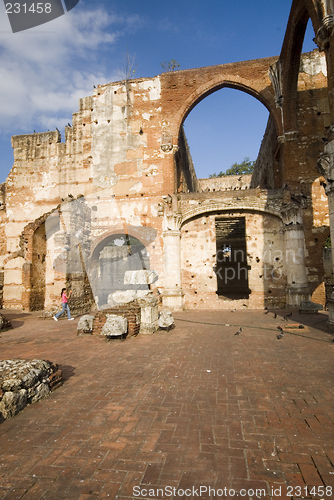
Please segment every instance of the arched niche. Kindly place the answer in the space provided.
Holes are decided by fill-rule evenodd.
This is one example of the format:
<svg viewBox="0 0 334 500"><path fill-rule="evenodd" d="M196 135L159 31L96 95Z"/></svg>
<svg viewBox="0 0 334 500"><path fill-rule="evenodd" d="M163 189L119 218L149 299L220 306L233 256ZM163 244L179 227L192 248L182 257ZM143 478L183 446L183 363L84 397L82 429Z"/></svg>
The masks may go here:
<svg viewBox="0 0 334 500"><path fill-rule="evenodd" d="M144 243L135 236L127 233L116 233L108 236L98 243L93 252L91 262L90 279L93 293L98 302L99 307L108 303L108 296L113 293L118 291L133 290L147 290L150 285L139 283L134 283L124 275L129 271L150 270L150 261L148 252Z"/></svg>

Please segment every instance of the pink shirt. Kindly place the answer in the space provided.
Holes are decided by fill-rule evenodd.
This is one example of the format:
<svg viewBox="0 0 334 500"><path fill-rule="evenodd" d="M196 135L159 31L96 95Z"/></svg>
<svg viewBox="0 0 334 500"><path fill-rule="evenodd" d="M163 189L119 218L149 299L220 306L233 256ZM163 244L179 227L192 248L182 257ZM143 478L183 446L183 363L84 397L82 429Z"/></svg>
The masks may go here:
<svg viewBox="0 0 334 500"><path fill-rule="evenodd" d="M62 294L62 303L67 303L68 301L68 299L65 292Z"/></svg>

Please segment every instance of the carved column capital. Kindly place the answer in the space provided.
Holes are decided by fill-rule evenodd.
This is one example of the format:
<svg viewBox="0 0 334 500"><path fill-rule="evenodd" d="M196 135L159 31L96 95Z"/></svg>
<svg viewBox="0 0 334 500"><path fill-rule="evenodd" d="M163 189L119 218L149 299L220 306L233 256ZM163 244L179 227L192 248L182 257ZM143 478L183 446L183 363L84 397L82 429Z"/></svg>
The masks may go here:
<svg viewBox="0 0 334 500"><path fill-rule="evenodd" d="M321 154L317 162L316 167L318 171L326 180L325 191L327 195L334 192L334 152L325 152Z"/></svg>
<svg viewBox="0 0 334 500"><path fill-rule="evenodd" d="M176 195L169 195L163 197L163 201L159 203L158 208L158 215L163 217L163 233L174 232L179 232L181 227L182 221L182 216L181 212L179 208L179 204Z"/></svg>
<svg viewBox="0 0 334 500"><path fill-rule="evenodd" d="M332 15L327 15L329 16L325 16L322 20L322 23L315 36L314 41L318 47L320 51L324 51L324 50L328 49L334 25L334 16Z"/></svg>
<svg viewBox="0 0 334 500"><path fill-rule="evenodd" d="M282 219L286 229L303 229L303 215L302 210L304 206L305 202L301 200L298 200L295 196L295 199L281 207L281 213Z"/></svg>

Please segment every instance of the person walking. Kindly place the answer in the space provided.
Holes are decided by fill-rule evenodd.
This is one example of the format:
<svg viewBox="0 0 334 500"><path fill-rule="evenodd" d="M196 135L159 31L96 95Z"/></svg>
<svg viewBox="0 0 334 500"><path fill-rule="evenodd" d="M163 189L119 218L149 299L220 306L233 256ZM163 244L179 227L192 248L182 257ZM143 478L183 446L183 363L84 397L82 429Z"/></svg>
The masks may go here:
<svg viewBox="0 0 334 500"><path fill-rule="evenodd" d="M72 318L68 304L68 300L70 297L72 293L72 290L70 291L68 296L67 297L66 288L63 288L61 292L62 308L62 310L56 314L53 318L56 321L58 321L58 318L67 310L68 320L72 320L75 318Z"/></svg>

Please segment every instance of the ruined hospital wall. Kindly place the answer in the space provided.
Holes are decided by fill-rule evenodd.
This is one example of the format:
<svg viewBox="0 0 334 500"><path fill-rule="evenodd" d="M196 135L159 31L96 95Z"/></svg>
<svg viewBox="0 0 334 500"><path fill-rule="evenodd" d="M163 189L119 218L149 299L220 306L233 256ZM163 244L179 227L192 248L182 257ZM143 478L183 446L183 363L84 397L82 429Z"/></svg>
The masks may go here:
<svg viewBox="0 0 334 500"><path fill-rule="evenodd" d="M323 137L325 129L330 124L326 77L327 73L324 55L315 50L306 57L302 57L298 82L298 108L297 123L299 132L298 139L298 164L289 170L289 176L284 181L291 187L291 191L298 190L307 198L307 205L303 212L303 221L305 233L307 280L313 300L325 305L324 271L323 266L323 247L329 233L328 204L324 189L321 183L322 179L316 169L316 164L324 146Z"/></svg>
<svg viewBox="0 0 334 500"><path fill-rule="evenodd" d="M325 56L317 50L310 53L302 54L298 82L296 129L278 137L275 129L273 119L269 118L267 128L261 146L252 179L251 186L285 188L290 197L288 201L293 199L296 194L303 202L303 222L305 238L305 253L307 278L312 300L325 305L324 276L322 257L324 243L329 233L328 205L324 189L321 184L325 180L320 178L316 166L317 161L324 148L323 138L326 127L330 124L327 88L327 76Z"/></svg>
<svg viewBox="0 0 334 500"><path fill-rule="evenodd" d="M53 210L70 194L74 198L84 195L92 207L92 246L114 230L114 220L109 216L113 200L117 200L121 227L134 226L138 228L153 227L158 233L156 248L150 242L151 264L160 274L158 286L163 287L162 229L157 207L162 196L176 192L178 185L175 166L180 128L185 117L194 105L206 95L230 82L234 82L237 88L247 88L267 102L279 129L280 110L275 108L273 91L268 74L268 67L275 62L276 57L260 60L182 71L150 78L100 85L94 91L93 95L80 100L78 112L73 114L72 126L65 127L65 143L61 142L59 131L13 137L14 165L6 183L6 214L5 237L7 242L6 253L5 303L7 307L20 307L24 293L30 286L25 281L25 269L31 262L31 256L16 254L20 249L20 236L27 225ZM319 242L325 237L328 226L326 220L327 207L323 202L315 164L322 145L321 137L328 120L326 81L322 64L315 63L304 65L300 75L298 99L298 130L281 137L279 155L286 148L288 161L277 185L287 185L291 192L297 192L313 202L304 211L304 222L306 234L306 255L309 276L314 292L323 279L318 264ZM261 192L252 193L242 181L235 181L232 188L220 193L226 197L225 208L239 214L265 212L268 208ZM221 189L225 180L209 180L200 183L201 188L211 192L200 193L196 203L209 203L216 194L214 185ZM47 297L52 300L52 284L58 275L47 267L46 278L48 285ZM184 175L182 190L194 188L192 172L187 180ZM262 204L260 209L256 208L256 197ZM257 283L252 294L261 289ZM250 217L247 221L249 229L252 223ZM311 244L316 243L316 253ZM262 231L259 225L255 231ZM268 291L267 298L273 294Z"/></svg>
<svg viewBox="0 0 334 500"><path fill-rule="evenodd" d="M94 265L95 249L100 246L109 237L116 234L128 234L138 239L145 246L148 253L150 264L150 268L158 272L159 279L151 288L162 288L164 280L163 255L162 224L162 219L158 213L158 204L162 199L159 197L143 197L131 199L112 199L107 196L98 196L100 198L90 199L89 204L92 210L91 229L91 243L90 260L89 265Z"/></svg>
<svg viewBox="0 0 334 500"><path fill-rule="evenodd" d="M304 219L306 250L305 254L308 279L312 301L319 303L325 306L326 302L325 281L325 274L323 258L323 249L326 240L330 234L328 208L328 199L323 186L323 177L318 177L313 182L311 188L311 200L309 205L304 211Z"/></svg>
<svg viewBox="0 0 334 500"><path fill-rule="evenodd" d="M115 196L150 195L156 195L168 191L172 192L174 187L173 179L168 176L167 164L173 165L173 151L167 147L165 151L161 148L163 141L161 110L161 99L160 76L150 79L144 79L121 82L99 86L94 90L92 110L92 149L94 153L92 160L92 180L95 191L112 187Z"/></svg>
<svg viewBox="0 0 334 500"><path fill-rule="evenodd" d="M299 190L309 196L312 183L318 176L316 168L316 163L323 148L323 139L325 128L330 124L327 85L327 76L325 55L316 50L302 56L298 81L296 130L286 133L284 137L279 138L288 154L285 159L282 181L282 186L286 184L294 191Z"/></svg>
<svg viewBox="0 0 334 500"><path fill-rule="evenodd" d="M11 256L20 250L20 236L27 225L52 210L70 195L73 200L79 196L102 198L107 197L119 199L127 212L134 210L137 215L137 223L145 225L148 215L144 210L141 217L141 208L136 210L132 201L149 197L160 195L173 188L172 176L166 175L166 162L173 165L173 150L162 151L160 87L159 76L154 79L143 79L125 83L119 82L98 87L92 96L80 99L78 112L73 114L72 126L65 127L65 142L62 144L59 131L33 134L13 137L14 164L6 182L6 223L5 227L6 253ZM22 271L25 260L21 257L9 259L6 265L5 302L7 307L21 307L24 290L28 285ZM46 274L48 282L47 303L57 296L57 291L52 292L51 282L58 279L57 273L47 269ZM130 223L125 216L125 224Z"/></svg>
<svg viewBox="0 0 334 500"><path fill-rule="evenodd" d="M282 223L278 218L269 214L240 212L236 211L224 213L205 215L194 219L185 224L182 229L182 250L181 254L182 270L182 285L185 295L184 299L186 308L221 309L228 309L236 307L247 307L251 309L272 308L284 307L285 301L285 277L284 248L282 242ZM228 218L245 217L246 229L247 264L238 269L239 277L243 278L247 273L250 292L249 298L243 298L236 300L232 300L227 297L217 295L217 257L215 223L216 219L222 220ZM222 277L229 286L234 272L227 257Z"/></svg>
<svg viewBox="0 0 334 500"><path fill-rule="evenodd" d="M283 224L279 214L283 196L280 191L268 191L256 189L224 192L204 193L181 195L180 206L184 222L181 231L181 252L182 286L186 308L213 308L222 309L238 307L260 308L267 307L277 308L285 306L286 267L283 231ZM216 273L219 265L222 263L221 250L217 250L216 220L232 219L245 218L246 263L239 269L241 279L247 274L250 293L248 298L233 300L226 296L217 295L218 282ZM233 272L229 260L224 258L227 282Z"/></svg>

